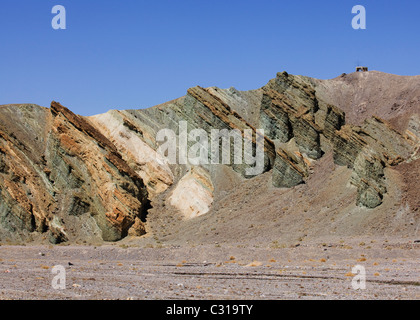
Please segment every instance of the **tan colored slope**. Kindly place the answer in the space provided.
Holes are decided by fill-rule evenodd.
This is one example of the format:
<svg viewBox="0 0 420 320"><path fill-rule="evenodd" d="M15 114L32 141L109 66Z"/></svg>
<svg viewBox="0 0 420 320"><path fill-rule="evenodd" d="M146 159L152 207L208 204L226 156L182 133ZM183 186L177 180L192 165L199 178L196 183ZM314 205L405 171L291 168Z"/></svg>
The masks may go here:
<svg viewBox="0 0 420 320"><path fill-rule="evenodd" d="M111 111L106 113L95 116L89 117L89 120L106 136L112 141L126 160L134 167L136 172L144 181L151 196L164 191L173 183L174 177L168 164L166 159L143 141L147 138L144 137L145 132L135 126L126 116L124 112L116 111Z"/></svg>
<svg viewBox="0 0 420 320"><path fill-rule="evenodd" d="M397 169L386 169L386 177L389 188L382 205L374 209L363 208L356 205L357 190L349 182L352 170L334 165L332 155L328 154L315 164L314 172L305 184L289 189L272 187L269 172L250 180L231 180L230 188L218 194L210 212L189 221L182 220L177 211L167 206L157 206L150 212L148 224L152 235L159 244L215 244L224 244L269 246L276 248L315 241L322 242L336 241L353 237L380 238L397 236L413 240L420 238L420 213L412 208L406 200L406 195L401 188L404 183L404 175ZM135 239L127 239L128 243Z"/></svg>
<svg viewBox="0 0 420 320"><path fill-rule="evenodd" d="M406 131L409 119L412 115L420 113L420 76L402 76L385 73L377 71L368 71L343 75L333 79L325 80L311 79L315 84L318 97L342 109L346 114L347 123L360 125L366 119L375 115L389 121L396 126L397 130Z"/></svg>

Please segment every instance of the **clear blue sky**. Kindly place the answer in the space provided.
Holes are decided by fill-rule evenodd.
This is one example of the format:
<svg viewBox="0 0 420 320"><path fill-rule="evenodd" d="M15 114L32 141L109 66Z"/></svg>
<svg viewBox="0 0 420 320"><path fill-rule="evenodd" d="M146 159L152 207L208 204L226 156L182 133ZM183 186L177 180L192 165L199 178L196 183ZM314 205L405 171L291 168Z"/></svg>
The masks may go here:
<svg viewBox="0 0 420 320"><path fill-rule="evenodd" d="M110 109L146 108L182 96L188 88L196 85L226 88L233 86L240 90L256 89L262 86L280 70L324 79L333 78L344 72L352 72L358 61L372 69L403 75L420 75L420 1L395 0L303 0L299 1L279 0L79 0L0 0L0 104L21 103L33 103L48 107L52 100L58 101L78 114L89 115L105 112ZM367 30L355 30L351 28L352 7L358 4L364 5L367 11ZM67 30L54 30L51 26L52 15L51 10L54 5L64 5L67 12Z"/></svg>

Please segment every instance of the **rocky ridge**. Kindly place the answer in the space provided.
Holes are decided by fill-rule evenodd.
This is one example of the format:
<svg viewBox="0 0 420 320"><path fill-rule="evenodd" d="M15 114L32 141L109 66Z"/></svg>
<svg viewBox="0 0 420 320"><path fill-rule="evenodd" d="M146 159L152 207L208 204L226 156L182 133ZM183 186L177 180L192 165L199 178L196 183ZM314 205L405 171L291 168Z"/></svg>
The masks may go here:
<svg viewBox="0 0 420 320"><path fill-rule="evenodd" d="M1 175L0 180L1 190L0 229L2 238L30 238L33 233L47 234L52 244L82 238L98 238L109 241L119 240L131 232L140 235L144 233L142 218L148 207L148 194L142 180L126 163L115 146L83 117L74 114L66 108L53 101L50 110L33 105L10 106L1 108Z"/></svg>
<svg viewBox="0 0 420 320"><path fill-rule="evenodd" d="M54 101L49 109L33 105L10 105L0 107L0 239L31 239L46 235L52 243L82 239L116 241L129 235L140 236L147 232L147 216L151 211L155 217L163 210L172 210L186 221L209 213L216 206L222 191L228 194L233 186L221 181L229 177L238 182L255 179L253 175L246 175L247 164L205 164L200 166L171 164L157 150L160 144L155 138L161 129L170 129L179 134L179 121L188 122L188 130L201 129L210 135L211 129L250 130L254 133L250 142L255 150L258 143L256 129L263 129L264 173L269 174L272 186L276 188L292 188L306 183L326 154L332 153L335 165L349 168L351 174L348 183L357 189L356 205L368 210L380 206L388 190L387 169L417 163L419 146L419 106L409 101L405 112L402 98L395 118L388 112L385 117L370 115L363 120L347 122L347 113L341 108L344 100L339 95L348 97L350 84L358 81L367 86L366 77L383 77L377 73L344 75L333 80L319 80L282 72L260 89L249 91L239 91L233 88L227 89L194 87L188 90L186 96L149 109L116 111L90 117L79 116ZM358 103L363 100L352 91ZM233 143L227 147L233 150Z"/></svg>

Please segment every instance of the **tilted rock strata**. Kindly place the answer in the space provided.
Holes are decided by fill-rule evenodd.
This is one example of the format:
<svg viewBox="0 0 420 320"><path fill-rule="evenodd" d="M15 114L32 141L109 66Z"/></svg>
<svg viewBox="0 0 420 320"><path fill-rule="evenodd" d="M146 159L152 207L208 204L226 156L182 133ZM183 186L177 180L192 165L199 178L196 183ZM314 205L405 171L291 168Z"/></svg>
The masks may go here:
<svg viewBox="0 0 420 320"><path fill-rule="evenodd" d="M93 238L109 241L119 240L127 235L139 236L147 232L145 223L147 210L156 198L166 197L166 205L174 207L187 220L209 212L215 200L216 188L220 173L212 163L210 152L207 164L171 164L157 151L161 142L155 140L160 129L171 129L179 136L180 122L186 121L189 133L194 129L203 130L209 138L213 129L239 131L242 139L246 130L252 131L250 154L242 154L243 159L247 156L253 156L257 145L264 149L264 163L261 173L270 172L273 187L290 188L306 182L313 171L314 165L326 152L332 152L335 165L350 167L352 174L349 182L357 188L357 205L373 209L381 204L388 188L385 169L418 158L420 121L415 113L406 122L408 126L404 134L394 129L390 123L376 116L368 118L360 125L346 123L346 113L334 105L326 84L307 77L290 75L283 71L259 90L239 91L233 88L227 89L194 87L188 90L185 96L152 108L140 110L111 111L105 114L89 117L78 116L54 101L49 109L33 105L14 105L0 107L0 238L28 239L34 234L46 234L53 243ZM233 162L234 143L227 144L231 155L230 166L239 177L249 179L255 176L246 174L251 164ZM257 138L257 129L265 129L261 142ZM221 144L218 153L222 153L226 147ZM188 140L189 148L195 143Z"/></svg>
<svg viewBox="0 0 420 320"><path fill-rule="evenodd" d="M1 149L0 157L5 165L0 174L1 196L1 227L5 233L14 232L24 239L32 232L48 233L51 241L55 243L75 239L84 229L104 240L115 241L127 235L130 228L135 227L138 234L144 234L144 224L139 222L148 206L147 192L140 177L127 165L113 144L82 117L76 115L59 104L53 102L50 110L35 106L21 106L12 110L1 108L2 113L0 131L11 126L17 133L2 134L0 139ZM34 121L25 133L21 129L30 124L25 119L19 119L21 124L8 125L6 121L11 121L8 116L25 112L28 117L36 116L40 122ZM19 134L19 141L9 138ZM87 217L77 219L72 219L83 215Z"/></svg>
<svg viewBox="0 0 420 320"><path fill-rule="evenodd" d="M321 143L321 135L328 143L328 147L332 147L335 163L354 169L351 183L358 187L358 205L373 208L381 204L386 188L384 173L384 168L388 166L394 166L410 158L418 144L419 140L407 135L402 135L398 132L386 121L377 117L368 118L361 127L345 124L345 113L336 107L327 103L320 97L316 95L316 90L309 80L303 77L289 75L284 72L278 74L276 79L270 81L268 85L262 88L264 92L260 114L261 124L266 130L269 137L283 143L294 139L303 157L301 161L293 161L286 151L277 149L277 156L273 172L273 184L277 187L291 187L304 182L309 172L308 161L303 161L306 157L310 159L319 159L325 151Z"/></svg>
<svg viewBox="0 0 420 320"><path fill-rule="evenodd" d="M207 171L200 167L193 167L186 175L182 177L169 197L168 202L173 206L178 209L185 219L191 219L209 212L214 199L213 193L214 191L214 187L211 181L211 178Z"/></svg>
<svg viewBox="0 0 420 320"><path fill-rule="evenodd" d="M130 120L123 112L117 111L111 111L102 115L94 116L89 118L103 135L107 136L118 149L123 158L143 180L147 188L150 195L158 194L165 191L168 187L172 185L174 181L174 177L167 160L154 149L144 141L145 139L143 132L136 122Z"/></svg>

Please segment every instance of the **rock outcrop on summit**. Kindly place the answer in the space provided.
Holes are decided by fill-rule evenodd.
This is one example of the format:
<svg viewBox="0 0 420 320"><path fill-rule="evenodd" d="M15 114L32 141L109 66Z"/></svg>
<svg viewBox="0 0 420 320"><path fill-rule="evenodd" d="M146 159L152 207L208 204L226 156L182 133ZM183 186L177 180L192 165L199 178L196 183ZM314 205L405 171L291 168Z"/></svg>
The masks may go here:
<svg viewBox="0 0 420 320"><path fill-rule="evenodd" d="M156 221L162 218L180 220L184 224L215 212L223 212L222 204L231 199L232 204L237 200L235 191L260 178L246 173L250 165L245 163L192 165L188 164L172 164L157 151L160 144L155 138L161 129L169 129L178 133L180 120L188 122L188 130L201 129L210 135L211 129L248 130L253 132L250 142L254 151L257 146L257 129L264 129L263 145L264 161L261 177L268 177L266 183L257 187L273 193L272 201L277 201L274 189L292 189L305 184L320 170L336 171L338 167L349 172L346 184L330 181L323 182L349 193L355 192L354 202L347 205L360 208L369 216L369 211L381 207L390 189L390 182L399 171L416 170L418 176L420 136L420 77L400 77L373 71L346 75L330 80L320 80L281 72L260 89L248 91L229 89L193 87L189 89L184 97L147 109L117 111L113 110L104 114L88 117L80 116L54 101L49 109L34 105L6 105L0 107L0 241L28 241L46 238L52 243L86 241L116 241L128 236L139 236L156 232ZM405 179L398 190L402 195L396 201L405 201L416 218L418 214L418 203L412 191L418 184L418 178ZM324 207L335 201L333 193L329 199L323 199ZM328 169L323 164L331 155L332 163ZM296 210L300 210L301 203L296 198ZM396 195L396 191L391 191L390 199ZM233 140L228 147L233 150ZM253 156L253 152L242 157Z"/></svg>

